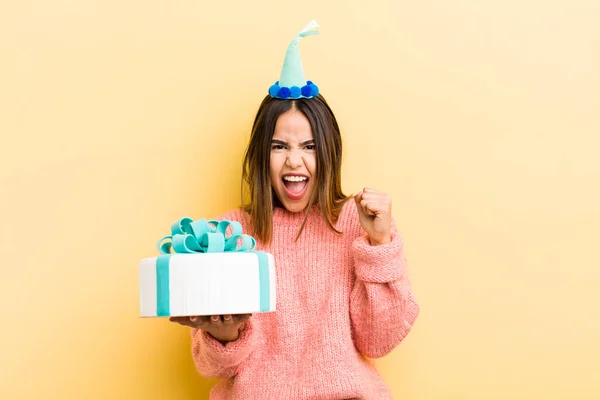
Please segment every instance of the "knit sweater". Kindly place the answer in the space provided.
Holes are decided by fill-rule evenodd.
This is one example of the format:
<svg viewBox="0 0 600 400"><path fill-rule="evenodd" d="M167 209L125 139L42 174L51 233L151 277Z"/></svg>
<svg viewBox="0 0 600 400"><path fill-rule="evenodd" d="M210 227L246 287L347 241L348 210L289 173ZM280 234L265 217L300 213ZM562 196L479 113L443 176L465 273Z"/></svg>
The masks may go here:
<svg viewBox="0 0 600 400"><path fill-rule="evenodd" d="M281 207L274 210L272 243L267 245L258 242L258 249L273 253L276 270L277 312L256 313L241 326L239 339L224 345L202 330L192 328L192 353L195 364L201 376L223 378L211 389L210 400L254 399L293 400L299 399L330 400L352 399L381 400L392 399L389 389L367 358L380 358L395 348L409 332L419 312L419 307L414 298L407 273L403 242L392 220L392 242L372 247L360 224L355 202L351 198L345 204L334 226L344 234L338 234L330 230L317 207L311 209L304 229L298 241L295 240L306 213L291 213ZM238 209L216 218L243 222L242 211ZM244 226L244 231L251 234L250 227Z"/></svg>

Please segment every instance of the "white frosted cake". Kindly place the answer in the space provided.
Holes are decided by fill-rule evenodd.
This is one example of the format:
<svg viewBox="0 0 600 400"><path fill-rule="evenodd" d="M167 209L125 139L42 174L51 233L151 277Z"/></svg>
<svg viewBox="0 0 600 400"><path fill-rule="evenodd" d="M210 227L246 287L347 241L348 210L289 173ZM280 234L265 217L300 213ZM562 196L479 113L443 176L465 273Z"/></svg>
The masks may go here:
<svg viewBox="0 0 600 400"><path fill-rule="evenodd" d="M241 225L234 221L208 221L203 219L196 222L186 217L172 225L172 235L164 237L159 243L161 255L142 259L139 265L140 317L149 317L238 314L276 311L276 280L274 260L271 254L260 251L254 251L255 243L253 238L241 233Z"/></svg>

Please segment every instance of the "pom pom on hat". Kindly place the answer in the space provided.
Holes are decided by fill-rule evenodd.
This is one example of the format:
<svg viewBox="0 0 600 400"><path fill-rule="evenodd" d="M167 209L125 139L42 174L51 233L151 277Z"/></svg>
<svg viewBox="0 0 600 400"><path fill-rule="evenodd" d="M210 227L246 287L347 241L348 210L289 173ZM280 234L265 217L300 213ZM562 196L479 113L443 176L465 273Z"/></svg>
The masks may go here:
<svg viewBox="0 0 600 400"><path fill-rule="evenodd" d="M309 81L310 83L302 87L302 96L306 98L316 97L319 93L319 88L311 82Z"/></svg>
<svg viewBox="0 0 600 400"><path fill-rule="evenodd" d="M301 92L302 96L305 97L311 97L312 95L311 87L308 85L306 85L302 87Z"/></svg>
<svg viewBox="0 0 600 400"><path fill-rule="evenodd" d="M290 97L290 89L286 87L282 87L278 90L276 98L277 97L282 98L282 99L286 99Z"/></svg>
<svg viewBox="0 0 600 400"><path fill-rule="evenodd" d="M271 97L276 97L280 88L278 84L273 84L269 89L269 95L273 96Z"/></svg>
<svg viewBox="0 0 600 400"><path fill-rule="evenodd" d="M301 95L301 89L297 86L293 86L289 88L290 92L290 97L293 98L299 98Z"/></svg>

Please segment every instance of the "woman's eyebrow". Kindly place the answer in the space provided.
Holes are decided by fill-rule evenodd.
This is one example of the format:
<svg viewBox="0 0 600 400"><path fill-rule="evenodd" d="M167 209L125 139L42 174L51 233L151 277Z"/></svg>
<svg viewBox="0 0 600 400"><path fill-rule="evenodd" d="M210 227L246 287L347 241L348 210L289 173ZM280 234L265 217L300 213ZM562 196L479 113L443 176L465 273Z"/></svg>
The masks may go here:
<svg viewBox="0 0 600 400"><path fill-rule="evenodd" d="M276 139L272 139L272 144L288 145L288 143L284 141ZM314 139L310 139L300 143L300 146L304 146L310 144L314 144Z"/></svg>

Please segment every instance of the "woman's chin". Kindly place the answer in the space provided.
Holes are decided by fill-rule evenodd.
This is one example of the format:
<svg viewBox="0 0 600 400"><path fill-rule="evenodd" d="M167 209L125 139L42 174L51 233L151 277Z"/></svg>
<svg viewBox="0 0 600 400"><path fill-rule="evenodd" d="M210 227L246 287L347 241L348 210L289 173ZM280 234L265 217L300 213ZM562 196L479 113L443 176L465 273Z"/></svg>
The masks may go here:
<svg viewBox="0 0 600 400"><path fill-rule="evenodd" d="M282 203L284 207L288 212L295 213L301 212L306 210L307 204L308 206L307 202L294 202L286 201Z"/></svg>

